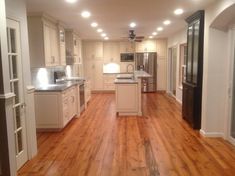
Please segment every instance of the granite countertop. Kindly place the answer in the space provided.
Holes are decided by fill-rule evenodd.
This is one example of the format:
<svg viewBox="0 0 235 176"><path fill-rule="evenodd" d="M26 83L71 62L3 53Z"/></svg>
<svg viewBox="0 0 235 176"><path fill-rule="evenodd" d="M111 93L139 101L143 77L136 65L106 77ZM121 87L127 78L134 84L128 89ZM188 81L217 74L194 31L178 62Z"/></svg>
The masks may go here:
<svg viewBox="0 0 235 176"><path fill-rule="evenodd" d="M39 86L35 88L35 91L38 92L60 92L65 90L71 87L76 85L80 85L84 83L84 81L82 80L73 80L69 81L66 81L62 83L53 84L49 84L44 86Z"/></svg>
<svg viewBox="0 0 235 176"><path fill-rule="evenodd" d="M133 74L128 73L130 74L125 73L127 74L123 74L123 76L120 74L119 76L118 74L114 82L116 84L137 84L138 82L138 80L136 79L141 78L148 78L152 77L151 75L144 71L134 71L133 78L131 78L131 75Z"/></svg>
<svg viewBox="0 0 235 176"><path fill-rule="evenodd" d="M135 79L115 79L114 83L117 84L138 84L138 81Z"/></svg>
<svg viewBox="0 0 235 176"><path fill-rule="evenodd" d="M134 74L136 78L148 78L153 77L151 75L144 71L137 70L139 71L134 71Z"/></svg>

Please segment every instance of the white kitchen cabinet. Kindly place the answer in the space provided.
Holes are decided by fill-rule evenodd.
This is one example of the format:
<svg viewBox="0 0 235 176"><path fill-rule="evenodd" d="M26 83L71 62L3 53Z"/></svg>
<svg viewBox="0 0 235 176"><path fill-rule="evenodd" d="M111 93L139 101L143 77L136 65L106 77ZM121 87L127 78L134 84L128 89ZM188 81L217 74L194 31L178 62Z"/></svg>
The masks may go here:
<svg viewBox="0 0 235 176"><path fill-rule="evenodd" d="M97 60L91 61L93 60L86 60L85 63L85 78L86 76L89 80L90 78L91 84L91 90L94 91L103 90L103 61Z"/></svg>
<svg viewBox="0 0 235 176"><path fill-rule="evenodd" d="M125 41L127 42L121 42L119 43L120 47L120 53L134 53L135 51L135 43L133 42L129 42Z"/></svg>
<svg viewBox="0 0 235 176"><path fill-rule="evenodd" d="M109 91L114 91L115 90L115 86L114 82L116 78L116 75L114 74L104 74L103 77L103 82L104 88L103 86L104 90Z"/></svg>
<svg viewBox="0 0 235 176"><path fill-rule="evenodd" d="M158 58L166 58L167 56L167 40L165 39L158 39L156 43L157 47L156 45L157 50Z"/></svg>
<svg viewBox="0 0 235 176"><path fill-rule="evenodd" d="M65 35L66 47L67 60L67 64L71 65L74 64L82 64L81 49L81 40L75 32L75 31L70 29L66 29Z"/></svg>
<svg viewBox="0 0 235 176"><path fill-rule="evenodd" d="M31 63L31 67L47 67L60 65L59 41L58 30L58 28L55 20L45 15L39 15L41 16L36 15L38 16L28 16L28 24L29 40L29 44Z"/></svg>
<svg viewBox="0 0 235 176"><path fill-rule="evenodd" d="M134 114L138 114L139 108L139 94L138 83L134 84L115 84L116 100L116 112L118 112L120 116L121 115L126 115L130 114L130 115Z"/></svg>
<svg viewBox="0 0 235 176"><path fill-rule="evenodd" d="M112 62L119 63L120 61L120 49L119 49L120 47L118 42L104 42L103 46L104 58L104 63L106 64Z"/></svg>
<svg viewBox="0 0 235 176"><path fill-rule="evenodd" d="M156 52L156 40L145 40L141 42L137 42L136 45L136 52Z"/></svg>
<svg viewBox="0 0 235 176"><path fill-rule="evenodd" d="M85 81L85 108L87 108L87 104L89 101L91 97L91 82L89 79Z"/></svg>
<svg viewBox="0 0 235 176"><path fill-rule="evenodd" d="M99 41L83 41L82 46L83 44L83 56L84 60L103 60L103 42Z"/></svg>
<svg viewBox="0 0 235 176"><path fill-rule="evenodd" d="M76 95L76 86L74 86L62 92L36 92L35 95L35 105L36 125L38 130L59 130L66 126L69 121L77 114Z"/></svg>
<svg viewBox="0 0 235 176"><path fill-rule="evenodd" d="M60 61L60 65L65 66L66 64L66 55L65 40L65 31L63 26L62 25L58 25L59 41L59 45Z"/></svg>

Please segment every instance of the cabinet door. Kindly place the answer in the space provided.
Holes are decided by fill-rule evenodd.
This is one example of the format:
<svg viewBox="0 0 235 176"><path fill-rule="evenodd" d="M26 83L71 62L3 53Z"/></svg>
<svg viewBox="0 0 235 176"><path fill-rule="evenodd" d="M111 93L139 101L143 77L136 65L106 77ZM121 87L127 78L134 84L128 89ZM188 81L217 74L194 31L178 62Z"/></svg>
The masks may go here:
<svg viewBox="0 0 235 176"><path fill-rule="evenodd" d="M63 98L62 97L63 101L63 124L64 126L68 123L69 119L69 101L67 96L62 96Z"/></svg>
<svg viewBox="0 0 235 176"><path fill-rule="evenodd" d="M75 116L73 115L76 115L76 91L74 86L73 88L72 88L68 90L69 92L69 110L70 114L69 115L69 119L71 119Z"/></svg>
<svg viewBox="0 0 235 176"><path fill-rule="evenodd" d="M136 51L139 52L156 52L156 41L154 40L147 40L140 42L136 44Z"/></svg>
<svg viewBox="0 0 235 176"><path fill-rule="evenodd" d="M93 71L95 72L93 72L94 78L93 77L94 84L94 90L103 90L103 61L95 61L94 63L94 67Z"/></svg>
<svg viewBox="0 0 235 176"><path fill-rule="evenodd" d="M194 25L194 33L193 48L193 58L192 65L193 63L192 69L193 67L192 74L192 80L194 84L197 84L198 72L198 66L199 50L199 32L200 26L200 22L199 20L195 22Z"/></svg>
<svg viewBox="0 0 235 176"><path fill-rule="evenodd" d="M134 42L120 42L120 53L131 53L135 52L135 46Z"/></svg>
<svg viewBox="0 0 235 176"><path fill-rule="evenodd" d="M94 51L94 56L96 60L102 60L103 58L103 42L94 42L93 46L95 53Z"/></svg>
<svg viewBox="0 0 235 176"><path fill-rule="evenodd" d="M59 65L59 51L58 44L59 44L57 32L57 28L55 27L50 27L50 42L51 54L52 62L53 64L51 65Z"/></svg>
<svg viewBox="0 0 235 176"><path fill-rule="evenodd" d="M84 42L84 55L85 59L90 60L102 60L103 58L103 42L99 42L87 41L88 42Z"/></svg>
<svg viewBox="0 0 235 176"><path fill-rule="evenodd" d="M108 63L113 62L118 63L120 61L119 44L116 42L105 42L104 45L104 63Z"/></svg>
<svg viewBox="0 0 235 176"><path fill-rule="evenodd" d="M187 44L188 42L187 48L188 46L187 53L186 68L186 81L188 82L192 82L192 64L193 48L193 25L191 25L190 27L189 25L188 32L188 40Z"/></svg>
<svg viewBox="0 0 235 176"><path fill-rule="evenodd" d="M138 108L138 88L137 84L117 84L116 87L116 107L118 112L137 112Z"/></svg>
<svg viewBox="0 0 235 176"><path fill-rule="evenodd" d="M82 64L83 60L82 62L82 44L81 39L78 39L78 63L81 64Z"/></svg>
<svg viewBox="0 0 235 176"><path fill-rule="evenodd" d="M44 31L43 29L44 33L44 48L45 62L46 66L51 66L53 63L53 61L51 57L51 42L50 37L51 39L50 34L50 28L49 26L45 24L43 27Z"/></svg>
<svg viewBox="0 0 235 176"><path fill-rule="evenodd" d="M60 65L66 65L66 54L65 49L66 51L65 46L65 32L63 28L59 28L59 44L60 48L59 46L60 54Z"/></svg>

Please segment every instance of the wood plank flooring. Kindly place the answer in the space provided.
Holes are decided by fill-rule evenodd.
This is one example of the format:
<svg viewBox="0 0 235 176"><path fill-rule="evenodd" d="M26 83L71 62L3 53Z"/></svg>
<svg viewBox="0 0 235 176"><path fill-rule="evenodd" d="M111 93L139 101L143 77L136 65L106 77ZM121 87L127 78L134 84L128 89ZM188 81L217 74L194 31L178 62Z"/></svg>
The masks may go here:
<svg viewBox="0 0 235 176"><path fill-rule="evenodd" d="M143 110L144 114L141 118L136 116L130 117L117 117L115 111L115 98L114 94L93 94L87 110L78 118L73 120L63 131L54 133L38 133L38 155L23 166L17 175L24 176L160 176L235 176L235 147L222 139L218 138L204 138L200 136L199 132L191 129L181 117L181 107L176 101L166 95L150 93L143 95Z"/></svg>

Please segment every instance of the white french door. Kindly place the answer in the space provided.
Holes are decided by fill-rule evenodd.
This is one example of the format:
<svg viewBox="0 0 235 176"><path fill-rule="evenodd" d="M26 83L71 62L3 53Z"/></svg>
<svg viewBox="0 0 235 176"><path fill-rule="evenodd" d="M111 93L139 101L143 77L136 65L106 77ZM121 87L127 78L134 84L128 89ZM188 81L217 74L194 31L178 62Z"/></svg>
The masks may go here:
<svg viewBox="0 0 235 176"><path fill-rule="evenodd" d="M21 56L20 35L20 26L19 22L9 19L7 19L7 28L8 50L9 67L10 73L10 82L11 92L15 94L13 101L14 124L15 143L15 147L17 164L17 169L19 169L28 159L27 150L25 120L25 113L24 92L23 86L22 67Z"/></svg>

